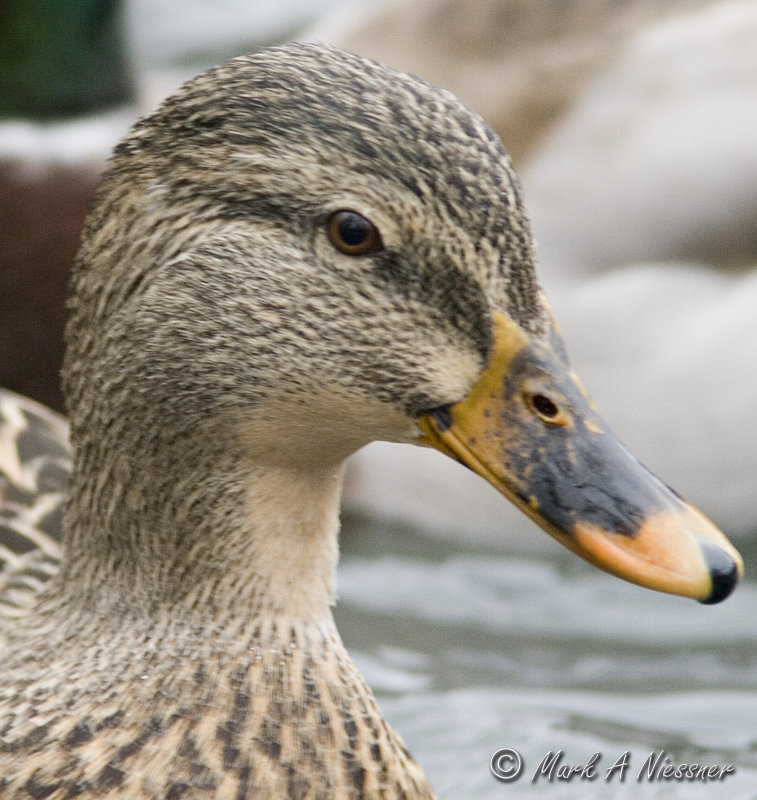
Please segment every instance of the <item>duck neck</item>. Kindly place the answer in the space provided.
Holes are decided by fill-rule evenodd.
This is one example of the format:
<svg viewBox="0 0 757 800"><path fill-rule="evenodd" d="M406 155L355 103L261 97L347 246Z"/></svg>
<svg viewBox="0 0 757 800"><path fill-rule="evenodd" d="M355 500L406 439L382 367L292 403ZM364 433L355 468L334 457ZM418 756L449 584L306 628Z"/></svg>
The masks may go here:
<svg viewBox="0 0 757 800"><path fill-rule="evenodd" d="M144 616L156 615L168 605L173 618L182 612L205 617L214 628L231 619L284 616L305 622L330 620L338 555L338 514L343 468L338 464L298 466L294 464L260 464L223 441L223 437L174 437L171 446L126 450L112 446L79 448L75 466L71 500L66 519L66 559L61 578L67 599L102 614L117 611Z"/></svg>

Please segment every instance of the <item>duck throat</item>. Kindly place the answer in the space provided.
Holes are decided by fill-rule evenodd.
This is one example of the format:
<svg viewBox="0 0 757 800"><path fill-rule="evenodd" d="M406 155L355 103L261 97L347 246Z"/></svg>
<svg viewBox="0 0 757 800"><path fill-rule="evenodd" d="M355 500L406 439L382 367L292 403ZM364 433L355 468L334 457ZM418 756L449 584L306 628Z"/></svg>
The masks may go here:
<svg viewBox="0 0 757 800"><path fill-rule="evenodd" d="M190 796L199 799L309 797L431 800L434 796L423 774L381 714L374 698L345 649L332 622L306 623L285 617L257 621L242 635L229 630L191 631L169 618L149 627L123 626L116 632L91 630L66 640L59 626L29 644L0 676L0 692L6 682L22 689L10 693L12 710L2 734L5 747L0 750L0 787L16 797L38 786L57 796L77 796L83 799Z"/></svg>
<svg viewBox="0 0 757 800"><path fill-rule="evenodd" d="M71 499L66 518L66 549L59 587L69 599L103 610L158 615L162 607L171 605L170 613L198 613L217 624L219 620L283 614L306 622L330 616L338 554L338 514L343 472L340 465L264 465L253 463L237 450L203 436L204 442L183 445L183 449L162 447L126 453L110 446L106 455L81 448L75 465Z"/></svg>

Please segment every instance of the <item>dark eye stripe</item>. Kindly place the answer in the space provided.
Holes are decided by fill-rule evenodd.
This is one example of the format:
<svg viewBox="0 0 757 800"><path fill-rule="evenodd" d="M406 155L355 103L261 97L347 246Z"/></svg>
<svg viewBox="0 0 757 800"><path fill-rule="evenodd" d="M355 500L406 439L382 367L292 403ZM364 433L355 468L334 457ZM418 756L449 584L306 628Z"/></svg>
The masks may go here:
<svg viewBox="0 0 757 800"><path fill-rule="evenodd" d="M330 241L339 251L348 255L359 256L377 252L384 248L377 228L367 219L356 212L348 210L341 210L332 214L327 223L327 230Z"/></svg>

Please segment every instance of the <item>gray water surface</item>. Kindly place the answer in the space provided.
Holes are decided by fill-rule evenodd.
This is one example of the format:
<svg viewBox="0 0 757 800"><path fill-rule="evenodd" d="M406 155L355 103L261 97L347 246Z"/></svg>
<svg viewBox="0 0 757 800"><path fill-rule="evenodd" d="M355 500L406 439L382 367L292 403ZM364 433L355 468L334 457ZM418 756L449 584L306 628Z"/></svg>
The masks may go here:
<svg viewBox="0 0 757 800"><path fill-rule="evenodd" d="M458 549L407 529L378 522L351 519L344 525L336 620L345 642L374 690L385 713L429 775L441 798L543 798L547 800L570 798L663 798L753 800L757 795L757 584L747 579L725 603L712 607L634 587L594 569L555 545L545 556ZM524 766L519 780L506 783L495 780L488 765L494 752L505 748L517 750ZM666 757L674 767L695 763L725 770L720 781L664 778L652 767L666 765ZM584 766L595 755L594 768L567 780L557 776L558 765ZM559 751L564 753L551 774L538 775L539 764ZM744 552L746 564L755 563L757 553Z"/></svg>

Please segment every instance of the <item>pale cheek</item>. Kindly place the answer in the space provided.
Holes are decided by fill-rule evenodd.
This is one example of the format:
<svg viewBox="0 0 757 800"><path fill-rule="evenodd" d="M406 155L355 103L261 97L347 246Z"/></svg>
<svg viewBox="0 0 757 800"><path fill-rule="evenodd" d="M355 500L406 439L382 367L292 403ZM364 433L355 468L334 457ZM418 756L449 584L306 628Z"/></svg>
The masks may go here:
<svg viewBox="0 0 757 800"><path fill-rule="evenodd" d="M292 468L300 471L319 470L330 465L336 470L348 456L372 441L411 441L417 436L414 422L392 404L384 403L374 398L350 394L332 385L329 392L296 397L291 395L266 402L235 421L232 439L251 464L264 464L281 468Z"/></svg>
<svg viewBox="0 0 757 800"><path fill-rule="evenodd" d="M438 405L444 405L459 402L465 398L478 379L485 365L472 353L464 353L453 347L443 347L434 354L433 368L430 373L430 381L433 385L432 394L440 399Z"/></svg>

